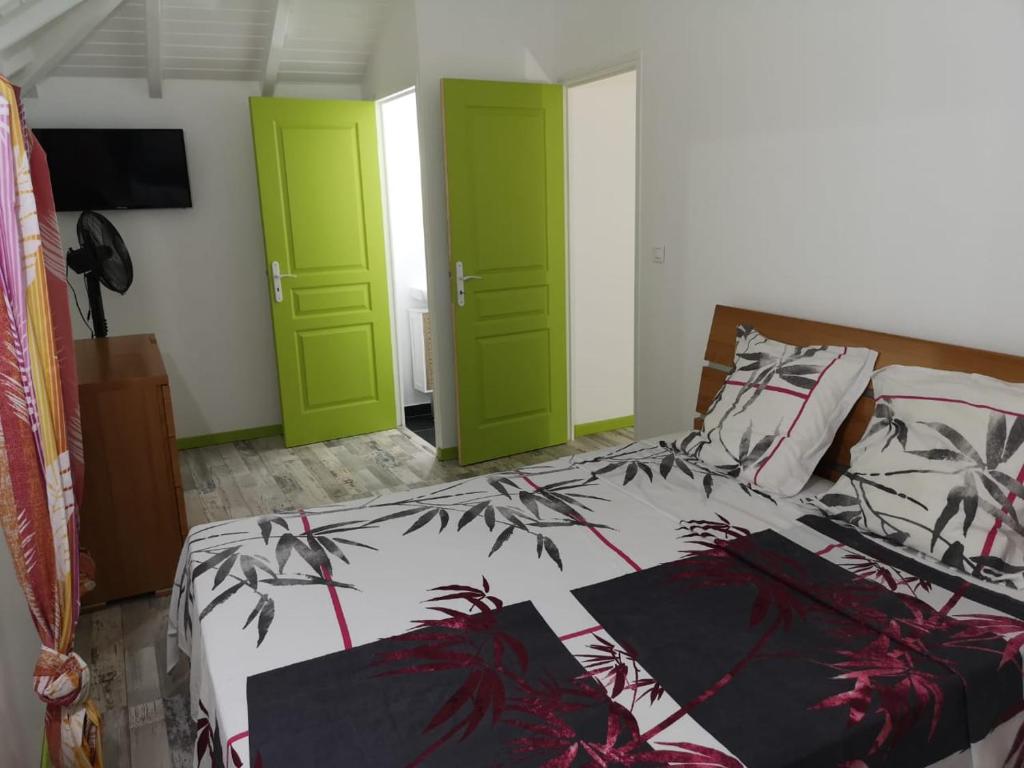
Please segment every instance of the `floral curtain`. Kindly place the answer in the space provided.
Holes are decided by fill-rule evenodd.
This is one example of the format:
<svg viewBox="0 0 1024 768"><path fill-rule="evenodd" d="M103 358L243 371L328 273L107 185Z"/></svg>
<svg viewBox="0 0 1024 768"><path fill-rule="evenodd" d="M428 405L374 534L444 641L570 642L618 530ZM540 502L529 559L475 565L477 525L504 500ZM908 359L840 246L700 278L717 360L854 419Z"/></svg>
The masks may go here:
<svg viewBox="0 0 1024 768"><path fill-rule="evenodd" d="M102 765L98 711L88 699L89 668L72 649L79 608L77 501L82 489L82 455L74 358L65 284L64 258L59 240L46 158L25 123L16 89L0 76L0 294L3 302L0 308L0 522L42 646L34 671L35 693L46 703L45 732L49 757L55 768L93 768Z"/></svg>

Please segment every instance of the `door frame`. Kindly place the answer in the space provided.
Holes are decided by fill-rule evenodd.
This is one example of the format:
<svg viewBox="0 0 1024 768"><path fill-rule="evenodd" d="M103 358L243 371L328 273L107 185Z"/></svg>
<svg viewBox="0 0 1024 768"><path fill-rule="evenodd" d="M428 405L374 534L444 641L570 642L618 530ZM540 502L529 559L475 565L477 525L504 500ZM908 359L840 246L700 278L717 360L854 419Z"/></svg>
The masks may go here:
<svg viewBox="0 0 1024 768"><path fill-rule="evenodd" d="M572 139L568 127L568 92L570 88L588 84L633 71L636 77L635 98L635 172L634 213L634 288L633 329L634 337L633 360L633 414L635 419L637 409L639 386L639 374L637 362L637 352L639 348L639 315L640 303L642 178L642 86L643 58L641 53L637 52L615 63L575 74L562 80L563 89L566 143L564 176L565 180L566 291L566 300L568 391L568 432L570 440L575 440L574 402L572 396L576 373L572 364L572 309L572 287L574 279L570 255L570 234L571 226L569 212L570 197L572 193L569 176L569 143Z"/></svg>
<svg viewBox="0 0 1024 768"><path fill-rule="evenodd" d="M385 248L393 346L393 373L395 386L396 416L398 425L404 429L408 429L405 422L404 404L398 346L398 324L394 269L394 256L391 238L391 210L386 171L386 152L383 123L383 105L408 95L418 93L415 84L374 100L377 117L378 148L381 184L382 204L384 212ZM428 311L430 306L429 266L426 290ZM432 406L432 415L435 425L435 437L438 416L436 406ZM417 143L420 137L418 119L419 107L417 101ZM420 194L422 201L423 193L421 184ZM431 403L437 400L431 395Z"/></svg>

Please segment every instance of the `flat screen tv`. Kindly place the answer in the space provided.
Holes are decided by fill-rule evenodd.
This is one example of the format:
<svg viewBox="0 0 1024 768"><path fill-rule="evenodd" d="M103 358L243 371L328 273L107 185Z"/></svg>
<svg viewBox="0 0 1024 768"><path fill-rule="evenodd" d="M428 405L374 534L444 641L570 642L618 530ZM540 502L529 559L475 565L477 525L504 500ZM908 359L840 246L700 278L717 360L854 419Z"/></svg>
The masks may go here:
<svg viewBox="0 0 1024 768"><path fill-rule="evenodd" d="M68 211L156 208L187 208L192 206L183 132L179 129L35 129L35 133L47 156L57 211Z"/></svg>

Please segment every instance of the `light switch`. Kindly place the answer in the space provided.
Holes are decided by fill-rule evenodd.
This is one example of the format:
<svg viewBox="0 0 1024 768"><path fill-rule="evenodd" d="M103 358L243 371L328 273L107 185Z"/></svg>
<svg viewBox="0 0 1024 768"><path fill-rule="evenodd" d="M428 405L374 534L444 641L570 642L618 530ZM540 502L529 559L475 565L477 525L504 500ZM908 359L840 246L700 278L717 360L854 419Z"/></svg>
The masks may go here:
<svg viewBox="0 0 1024 768"><path fill-rule="evenodd" d="M653 262L656 263L661 264L665 263L666 257L666 250L665 246L655 246L653 249Z"/></svg>

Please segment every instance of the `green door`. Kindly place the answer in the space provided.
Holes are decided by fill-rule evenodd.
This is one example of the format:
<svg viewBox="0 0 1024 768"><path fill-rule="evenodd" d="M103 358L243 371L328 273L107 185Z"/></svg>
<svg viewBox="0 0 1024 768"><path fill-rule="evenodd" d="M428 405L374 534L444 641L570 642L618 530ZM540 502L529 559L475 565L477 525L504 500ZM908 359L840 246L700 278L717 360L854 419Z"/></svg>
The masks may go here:
<svg viewBox="0 0 1024 768"><path fill-rule="evenodd" d="M374 103L370 102L257 98L250 100L285 441L290 446L392 428L397 424Z"/></svg>
<svg viewBox="0 0 1024 768"><path fill-rule="evenodd" d="M443 83L444 118L457 383L460 463L467 464L566 442L567 436L566 258L565 253L563 92L562 86L446 79Z"/></svg>

